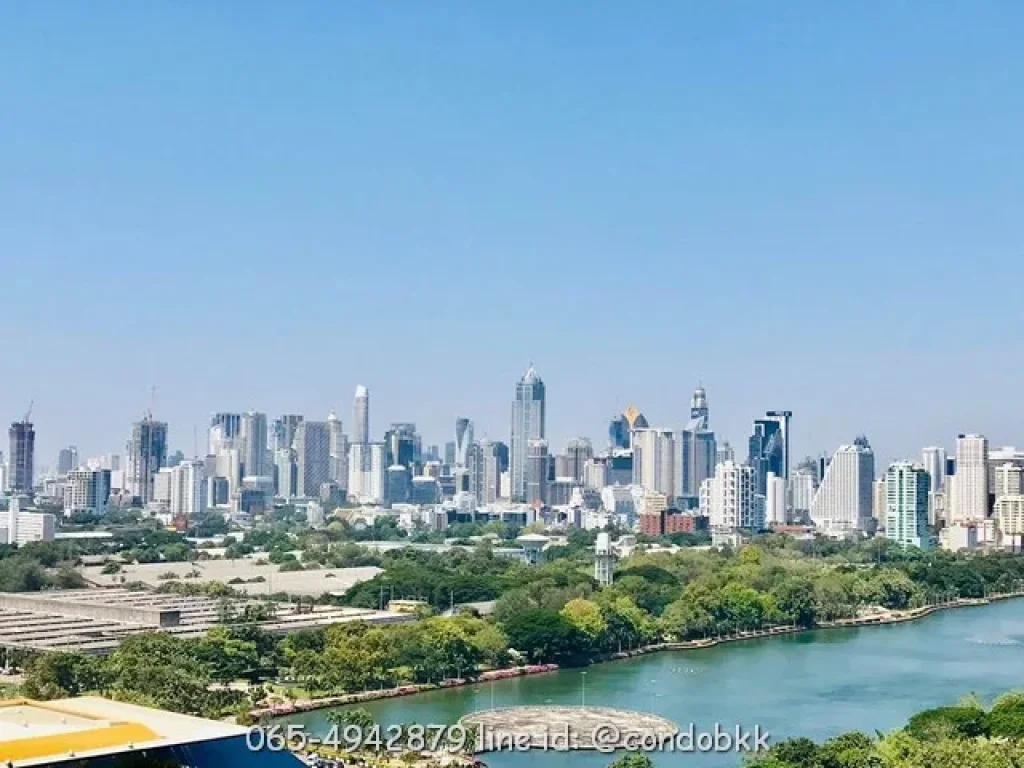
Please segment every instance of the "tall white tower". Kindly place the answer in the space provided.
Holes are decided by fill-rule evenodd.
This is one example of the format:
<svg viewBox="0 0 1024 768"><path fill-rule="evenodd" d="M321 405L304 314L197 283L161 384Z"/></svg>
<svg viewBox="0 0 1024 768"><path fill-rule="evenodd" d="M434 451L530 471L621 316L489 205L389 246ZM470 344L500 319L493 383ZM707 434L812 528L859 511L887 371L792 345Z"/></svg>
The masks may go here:
<svg viewBox="0 0 1024 768"><path fill-rule="evenodd" d="M369 427L369 396L367 388L362 385L358 385L355 391L353 407L353 442L362 445L366 445L369 441L370 430Z"/></svg>
<svg viewBox="0 0 1024 768"><path fill-rule="evenodd" d="M836 451L831 460L812 503L811 516L814 525L822 530L838 533L865 530L872 519L874 466L874 453L865 439L859 438L854 445L843 445Z"/></svg>
<svg viewBox="0 0 1024 768"><path fill-rule="evenodd" d="M988 442L985 437L978 435L961 435L957 437L955 473L949 480L951 487L947 500L947 518L953 522L980 521L987 517L988 507L988 485L987 476Z"/></svg>
<svg viewBox="0 0 1024 768"><path fill-rule="evenodd" d="M922 462L924 470L929 474L930 490L934 492L943 490L945 486L946 474L946 453L945 449L940 447L931 446L925 447L922 451Z"/></svg>
<svg viewBox="0 0 1024 768"><path fill-rule="evenodd" d="M594 579L602 586L611 585L613 578L615 557L611 546L610 535L606 532L601 532L597 535L595 546Z"/></svg>

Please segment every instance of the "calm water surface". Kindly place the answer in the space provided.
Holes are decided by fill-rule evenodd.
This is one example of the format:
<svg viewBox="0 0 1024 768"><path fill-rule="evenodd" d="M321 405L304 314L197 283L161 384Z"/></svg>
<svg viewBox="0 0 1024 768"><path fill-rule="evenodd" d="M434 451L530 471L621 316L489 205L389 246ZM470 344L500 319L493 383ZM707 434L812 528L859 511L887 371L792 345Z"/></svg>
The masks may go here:
<svg viewBox="0 0 1024 768"><path fill-rule="evenodd" d="M672 720L684 728L693 721L699 729L711 729L716 722L730 726L759 724L771 732L773 741L795 734L820 739L848 730L883 731L902 726L911 715L924 708L951 703L972 692L986 699L1024 685L1024 599L947 611L907 624L821 632L749 641L696 651L668 652L587 667L585 678L577 669L364 704L379 723L452 723L465 714L492 706L539 704L580 705L585 681L587 704L651 711ZM609 764L612 756L590 752L530 754L492 753L482 756L491 768L524 768L529 765L593 768ZM705 768L739 765L737 755L664 754L653 756L658 767L681 766ZM289 718L315 731L327 731L326 709Z"/></svg>

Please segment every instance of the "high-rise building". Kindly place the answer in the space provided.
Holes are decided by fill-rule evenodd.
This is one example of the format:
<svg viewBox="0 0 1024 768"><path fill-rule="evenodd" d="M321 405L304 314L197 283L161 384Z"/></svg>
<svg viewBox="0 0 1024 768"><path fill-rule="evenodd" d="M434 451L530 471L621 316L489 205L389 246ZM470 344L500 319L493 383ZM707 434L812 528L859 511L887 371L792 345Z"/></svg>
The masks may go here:
<svg viewBox="0 0 1024 768"><path fill-rule="evenodd" d="M546 435L546 415L545 411L546 397L545 386L532 365L517 383L512 408L510 454L511 493L514 501L527 501L529 496L527 486L527 458L531 442L544 439Z"/></svg>
<svg viewBox="0 0 1024 768"><path fill-rule="evenodd" d="M721 530L740 530L761 531L765 527L764 498L756 492L756 478L754 469L750 466L742 465L729 461L718 465L714 477L705 480L701 490L712 527Z"/></svg>
<svg viewBox="0 0 1024 768"><path fill-rule="evenodd" d="M444 445L444 463L446 467L454 467L456 459L456 443L453 441L447 441Z"/></svg>
<svg viewBox="0 0 1024 768"><path fill-rule="evenodd" d="M860 437L851 445L841 446L832 457L812 503L811 518L814 525L824 532L839 533L869 530L872 518L874 470L874 454L865 437Z"/></svg>
<svg viewBox="0 0 1024 768"><path fill-rule="evenodd" d="M297 475L295 459L295 450L286 447L276 450L274 454L275 472L275 491L277 496L287 499L297 496Z"/></svg>
<svg viewBox="0 0 1024 768"><path fill-rule="evenodd" d="M714 475L717 458L717 447L714 432L709 429L709 409L705 389L698 385L691 402L691 418L681 433L679 443L680 467L676 481L676 495L682 497L695 500L699 497L700 484L706 479Z"/></svg>
<svg viewBox="0 0 1024 768"><path fill-rule="evenodd" d="M885 480L887 507L885 526L885 537L906 546L913 546L925 549L932 547L928 526L928 500L931 484L927 472L922 468L907 462L896 462L889 467Z"/></svg>
<svg viewBox="0 0 1024 768"><path fill-rule="evenodd" d="M611 450L620 449L629 449L631 445L632 431L639 429L648 429L649 425L648 421L637 407L630 405L622 414L612 420L609 427L609 446Z"/></svg>
<svg viewBox="0 0 1024 768"><path fill-rule="evenodd" d="M470 473L472 480L471 492L475 494L478 503L482 505L493 503L500 497L500 478L499 461L496 450L496 444L485 439L471 446L470 463Z"/></svg>
<svg viewBox="0 0 1024 768"><path fill-rule="evenodd" d="M154 420L151 414L147 414L143 420L133 423L131 437L126 446L127 459L125 485L126 490L144 506L152 499L154 479L158 471L166 465L167 449L167 423Z"/></svg>
<svg viewBox="0 0 1024 768"><path fill-rule="evenodd" d="M464 417L460 417L456 419L455 428L455 447L454 466L461 468L467 468L469 464L469 446L474 442L473 433L473 425L472 421Z"/></svg>
<svg viewBox="0 0 1024 768"><path fill-rule="evenodd" d="M347 489L348 479L348 448L347 439L343 429L343 423L333 411L328 415L330 467L330 481L336 484L341 489Z"/></svg>
<svg viewBox="0 0 1024 768"><path fill-rule="evenodd" d="M786 481L774 475L774 473L770 473L766 479L765 512L765 526L787 524L786 493Z"/></svg>
<svg viewBox="0 0 1024 768"><path fill-rule="evenodd" d="M409 500L411 493L411 477L409 471L405 466L399 465L393 465L387 468L387 501L392 504L405 503Z"/></svg>
<svg viewBox="0 0 1024 768"><path fill-rule="evenodd" d="M286 414L274 421L272 436L272 443L271 447L274 454L283 449L291 449L293 445L295 431L297 427L304 419L303 415L295 414Z"/></svg>
<svg viewBox="0 0 1024 768"><path fill-rule="evenodd" d="M169 512L172 518L179 518L191 519L205 510L207 495L205 491L206 486L205 463L201 460L195 459L181 462L171 470Z"/></svg>
<svg viewBox="0 0 1024 768"><path fill-rule="evenodd" d="M64 514L84 513L92 515L103 515L106 511L111 491L111 471L107 469L73 469L68 472L64 488Z"/></svg>
<svg viewBox="0 0 1024 768"><path fill-rule="evenodd" d="M536 439L531 441L528 446L526 473L526 502L548 504L549 468L550 457L547 440Z"/></svg>
<svg viewBox="0 0 1024 768"><path fill-rule="evenodd" d="M369 466L367 472L367 478L364 484L367 496L374 502L380 502L384 500L387 492L387 478L386 445L379 443L369 443Z"/></svg>
<svg viewBox="0 0 1024 768"><path fill-rule="evenodd" d="M790 450L790 429L791 411L768 411L764 418L754 420L752 435L748 442L748 465L754 468L758 492L763 495L768 471L785 480L789 478Z"/></svg>
<svg viewBox="0 0 1024 768"><path fill-rule="evenodd" d="M72 469L77 469L79 465L78 456L78 449L74 446L68 446L59 450L57 465L57 472L59 476L66 476Z"/></svg>
<svg viewBox="0 0 1024 768"><path fill-rule="evenodd" d="M1024 451L1017 450L1014 446L1005 446L997 448L989 446L987 458L987 488L989 496L989 504L990 508L997 494L996 485L996 473L998 469L1008 464L1015 466L1024 471Z"/></svg>
<svg viewBox="0 0 1024 768"><path fill-rule="evenodd" d="M646 428L634 430L631 437L633 456L633 483L653 492L662 493L671 498L675 497L676 449L674 432L669 429Z"/></svg>
<svg viewBox="0 0 1024 768"><path fill-rule="evenodd" d="M297 426L294 439L296 468L297 474L296 493L299 497L310 498L318 498L321 485L330 481L330 430L327 422L303 421Z"/></svg>
<svg viewBox="0 0 1024 768"><path fill-rule="evenodd" d="M1018 495L1024 493L1024 468L1012 462L1007 462L995 469L994 492L996 500L1003 496Z"/></svg>
<svg viewBox="0 0 1024 768"><path fill-rule="evenodd" d="M805 467L798 467L791 475L788 482L788 502L794 521L805 522L809 520L812 503L817 487L817 480L815 472Z"/></svg>
<svg viewBox="0 0 1024 768"><path fill-rule="evenodd" d="M31 494L34 487L34 442L35 438L34 425L26 419L22 421L12 423L9 430L8 485L9 490L15 493Z"/></svg>
<svg viewBox="0 0 1024 768"><path fill-rule="evenodd" d="M422 437L417 433L415 424L407 422L394 422L385 434L386 459L389 466L398 465L405 466L414 476L422 468L423 458Z"/></svg>
<svg viewBox="0 0 1024 768"><path fill-rule="evenodd" d="M208 445L208 455L215 455L222 450L229 448L236 447L236 441L240 438L242 415L238 413L219 412L212 415L210 421Z"/></svg>
<svg viewBox="0 0 1024 768"><path fill-rule="evenodd" d="M265 477L271 475L267 463L268 449L268 434L266 414L248 410L241 418L240 435L242 447L242 456L243 476Z"/></svg>
<svg viewBox="0 0 1024 768"><path fill-rule="evenodd" d="M567 462L566 477L571 477L575 484L582 484L584 479L584 470L586 463L592 459L594 454L593 447L588 438L579 437L568 440L565 454Z"/></svg>
<svg viewBox="0 0 1024 768"><path fill-rule="evenodd" d="M923 448L922 452L923 468L928 473L930 481L930 490L933 492L941 491L945 488L946 470L946 453L944 448L933 446Z"/></svg>
<svg viewBox="0 0 1024 768"><path fill-rule="evenodd" d="M886 477L882 476L873 482L872 491L872 517L875 519L876 530L883 530L886 526L888 510L888 494L886 484Z"/></svg>
<svg viewBox="0 0 1024 768"><path fill-rule="evenodd" d="M369 443L370 438L369 415L369 398L368 389L362 385L358 385L355 391L353 406L353 419L352 426L354 443L365 445Z"/></svg>
<svg viewBox="0 0 1024 768"><path fill-rule="evenodd" d="M734 450L728 441L725 441L716 448L716 455L715 466L722 463L729 461L735 462L735 452Z"/></svg>
<svg viewBox="0 0 1024 768"><path fill-rule="evenodd" d="M983 521L987 518L988 508L988 479L987 475L988 449L988 442L985 437L978 435L959 435L956 444L955 474L947 480L948 487L947 498L947 517L950 523Z"/></svg>

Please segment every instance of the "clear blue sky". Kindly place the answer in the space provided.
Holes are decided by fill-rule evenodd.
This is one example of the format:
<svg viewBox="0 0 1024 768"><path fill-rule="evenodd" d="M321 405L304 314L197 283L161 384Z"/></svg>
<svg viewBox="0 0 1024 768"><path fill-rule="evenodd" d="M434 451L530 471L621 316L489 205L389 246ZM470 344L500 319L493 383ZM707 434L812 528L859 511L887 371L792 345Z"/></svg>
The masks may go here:
<svg viewBox="0 0 1024 768"><path fill-rule="evenodd" d="M995 443L1024 443L1024 150L1024 5L1018 2L571 3L567 2L24 2L0 1L0 412L11 421L34 399L40 464L52 464L58 446L76 442L85 454L119 451L157 384L156 413L170 422L172 444L191 453L192 429L216 410L256 409L323 417L334 407L348 424L355 384L370 386L373 432L392 420L415 420L430 442L450 439L456 415L470 416L491 438L506 438L514 383L532 359L548 385L550 437L587 434L602 442L613 409L635 401L654 425L681 426L698 379L708 388L713 428L739 446L753 417L767 408L793 409L796 453L827 451L865 431L883 458L916 454L923 444L950 444L958 431L985 431Z"/></svg>

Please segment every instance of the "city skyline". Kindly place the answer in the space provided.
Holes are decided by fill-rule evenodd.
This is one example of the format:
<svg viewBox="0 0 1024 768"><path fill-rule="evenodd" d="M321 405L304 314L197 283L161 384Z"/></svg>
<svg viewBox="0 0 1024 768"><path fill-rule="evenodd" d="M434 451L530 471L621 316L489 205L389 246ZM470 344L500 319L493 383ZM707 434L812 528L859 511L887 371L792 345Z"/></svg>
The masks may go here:
<svg viewBox="0 0 1024 768"><path fill-rule="evenodd" d="M960 13L951 8L839 6L800 2L778 7L662 6L642 15L623 7L565 7L538 26L524 10L454 3L448 9L356 7L314 1L300 9L282 6L255 15L230 4L218 9L34 4L0 11L0 95L9 112L0 149L5 307L0 353L16 372L0 378L0 413L10 423L35 399L39 461L51 465L63 443L90 454L118 448L157 386L156 414L171 425L173 444L190 454L191 430L216 408L350 417L350 394L359 382L368 385L381 421L413 420L438 440L461 414L494 440L507 433L507 388L532 358L549 384L549 439L555 446L580 433L597 438L609 415L635 402L656 426L681 426L696 382L708 388L718 437L741 447L753 416L778 407L794 411L794 456L830 451L864 432L887 461L971 431L1011 445L1024 433L1024 414L1014 407L1024 364L1000 329L1016 327L1021 264L1022 112L1015 75L1022 7L999 4Z"/></svg>

